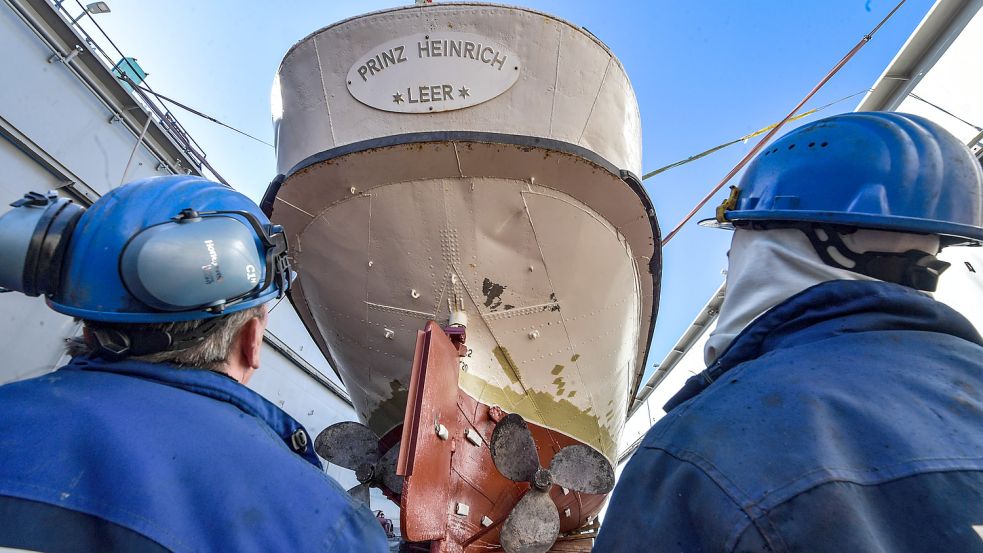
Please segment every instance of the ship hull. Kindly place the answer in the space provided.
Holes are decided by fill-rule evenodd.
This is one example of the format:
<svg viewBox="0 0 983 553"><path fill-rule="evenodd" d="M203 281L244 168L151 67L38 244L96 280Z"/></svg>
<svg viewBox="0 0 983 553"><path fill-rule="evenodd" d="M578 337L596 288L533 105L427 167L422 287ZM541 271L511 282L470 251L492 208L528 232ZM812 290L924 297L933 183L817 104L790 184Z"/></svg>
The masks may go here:
<svg viewBox="0 0 983 553"><path fill-rule="evenodd" d="M446 325L453 311L467 315L469 354L460 361L460 388L477 402L520 414L528 420L592 446L613 460L633 380L643 358L655 307L660 259L652 254L658 235L654 217L630 185L601 160L551 147L460 139L404 143L315 158L287 178L272 198L274 221L287 227L299 278L290 296L303 320L345 383L361 420L381 437L403 422L416 331L429 319Z"/></svg>
<svg viewBox="0 0 983 553"><path fill-rule="evenodd" d="M495 548L500 525L529 487L500 476L487 450L496 412L529 424L544 470L559 448L577 444L589 445L572 450L600 470L613 464L627 409L643 373L658 305L661 264L660 235L654 207L641 186L641 123L636 99L624 68L608 48L584 28L529 9L475 3L439 3L371 13L330 25L301 40L286 54L275 78L271 97L279 175L263 198L262 209L286 229L297 277L289 297L326 358L344 381L358 415L388 453L397 441L405 483L400 496L404 530L409 539L438 541L442 550ZM441 412L420 415L413 384L418 332L426 325L467 330L466 349L441 363L443 376L424 388L441 396ZM604 499L553 489L562 532L588 523ZM434 471L428 477L406 464L421 451L440 455L416 465ZM438 441L441 413L458 426ZM346 425L326 434L343 442ZM352 444L369 433L352 429ZM544 505L540 494L523 505Z"/></svg>

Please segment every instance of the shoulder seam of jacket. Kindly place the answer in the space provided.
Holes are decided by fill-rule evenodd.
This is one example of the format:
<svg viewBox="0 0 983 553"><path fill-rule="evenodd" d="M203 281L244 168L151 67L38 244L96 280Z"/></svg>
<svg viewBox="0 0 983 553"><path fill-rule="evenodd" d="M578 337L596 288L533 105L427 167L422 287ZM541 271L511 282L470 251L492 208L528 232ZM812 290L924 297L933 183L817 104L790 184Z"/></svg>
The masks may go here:
<svg viewBox="0 0 983 553"><path fill-rule="evenodd" d="M728 538L724 545L727 551L733 552L737 545L739 536L743 534L749 527L754 527L769 548L776 553L787 551L787 547L777 530L773 528L767 513L756 508L754 504L749 501L740 501L740 497L744 496L743 492L709 461L695 452L683 449L673 451L657 446L645 446L646 449L659 451L680 462L694 467L720 490L746 518L746 522L736 524L727 534ZM766 533L758 522L766 522L772 531ZM773 542L776 538L781 544L780 550Z"/></svg>

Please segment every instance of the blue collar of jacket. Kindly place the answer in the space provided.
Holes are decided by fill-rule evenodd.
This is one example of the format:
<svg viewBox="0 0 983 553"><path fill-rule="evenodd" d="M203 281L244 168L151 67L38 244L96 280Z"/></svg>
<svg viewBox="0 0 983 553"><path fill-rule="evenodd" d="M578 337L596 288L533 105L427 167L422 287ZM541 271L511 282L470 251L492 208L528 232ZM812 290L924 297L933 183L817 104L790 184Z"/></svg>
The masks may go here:
<svg viewBox="0 0 983 553"><path fill-rule="evenodd" d="M914 289L892 283L880 282L836 280L821 283L803 291L771 309L747 326L734 340L718 360L701 373L688 379L680 391L669 400L663 408L667 412L699 394L730 369L742 363L755 359L768 352L812 342L847 333L889 330L917 330L949 334L983 346L983 340L973 325L955 310Z"/></svg>
<svg viewBox="0 0 983 553"><path fill-rule="evenodd" d="M165 363L153 363L131 360L111 361L81 356L74 358L60 370L80 370L112 373L151 381L231 404L245 413L257 418L267 425L283 440L287 447L318 468L323 468L313 448L313 441L303 426L277 406L227 375L207 370L183 368Z"/></svg>

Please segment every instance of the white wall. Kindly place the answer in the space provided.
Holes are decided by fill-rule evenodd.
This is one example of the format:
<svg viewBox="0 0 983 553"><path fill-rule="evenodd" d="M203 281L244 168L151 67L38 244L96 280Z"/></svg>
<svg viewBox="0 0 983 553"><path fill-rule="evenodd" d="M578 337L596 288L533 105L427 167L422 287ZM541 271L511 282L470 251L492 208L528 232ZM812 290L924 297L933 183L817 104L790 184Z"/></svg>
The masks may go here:
<svg viewBox="0 0 983 553"><path fill-rule="evenodd" d="M935 294L936 299L951 306L972 322L979 332L983 335L983 247L952 247L944 249L939 257L953 265L941 276L938 290Z"/></svg>
<svg viewBox="0 0 983 553"><path fill-rule="evenodd" d="M60 358L64 336L74 335L77 326L72 319L47 309L43 298L30 298L18 293L0 293L0 348L4 361L0 366L0 383L29 377L49 371ZM0 136L0 215L9 209L9 203L19 198L33 186L40 190L45 190L55 187L58 180Z"/></svg>
<svg viewBox="0 0 983 553"><path fill-rule="evenodd" d="M921 77L913 91L922 101L910 96L904 99L895 110L924 116L941 125L967 143L981 131L961 120L983 128L983 102L980 97L980 92L983 88L983 73L981 69L980 52L983 47L983 12L978 12L966 26L928 73ZM930 102L952 114L947 114L925 102Z"/></svg>
<svg viewBox="0 0 983 553"><path fill-rule="evenodd" d="M134 133L119 122L110 122L114 112L76 77L70 68L60 61L49 63L52 51L7 3L0 3L0 50L2 54L3 84L0 88L0 116L8 125L16 128L40 148L56 159L85 184L101 194L120 184L124 168L136 142ZM156 175L157 159L142 145L137 150L126 180ZM21 182L23 188L33 188L37 183Z"/></svg>

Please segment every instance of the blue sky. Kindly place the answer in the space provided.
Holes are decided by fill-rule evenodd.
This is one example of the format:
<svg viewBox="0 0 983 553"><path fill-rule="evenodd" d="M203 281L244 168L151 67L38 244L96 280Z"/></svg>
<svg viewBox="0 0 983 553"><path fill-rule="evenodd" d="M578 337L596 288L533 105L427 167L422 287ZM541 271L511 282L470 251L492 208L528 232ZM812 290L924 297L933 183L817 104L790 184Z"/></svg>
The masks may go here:
<svg viewBox="0 0 983 553"><path fill-rule="evenodd" d="M744 135L781 119L828 70L896 4L896 0L838 0L596 1L523 0L522 5L557 15L587 28L608 45L624 64L639 100L643 127L643 165L646 172ZM360 13L411 3L378 1L350 2L298 0L280 2L175 0L159 1L107 0L113 12L95 17L126 55L138 58L154 89L272 143L269 97L272 78L285 51L297 41L320 27ZM662 305L646 373L663 358L722 280L730 233L696 226L694 221L665 248ZM210 161L232 185L258 201L276 170L273 149L175 108L174 113L208 153ZM645 185L655 204L665 233L669 231L755 143L754 139L646 180ZM932 5L932 0L910 0L855 58L807 106L807 110L864 90L872 85ZM862 96L829 107L820 116L852 110ZM724 197L723 191L697 217L707 218ZM64 2L73 16L81 11L74 0Z"/></svg>

